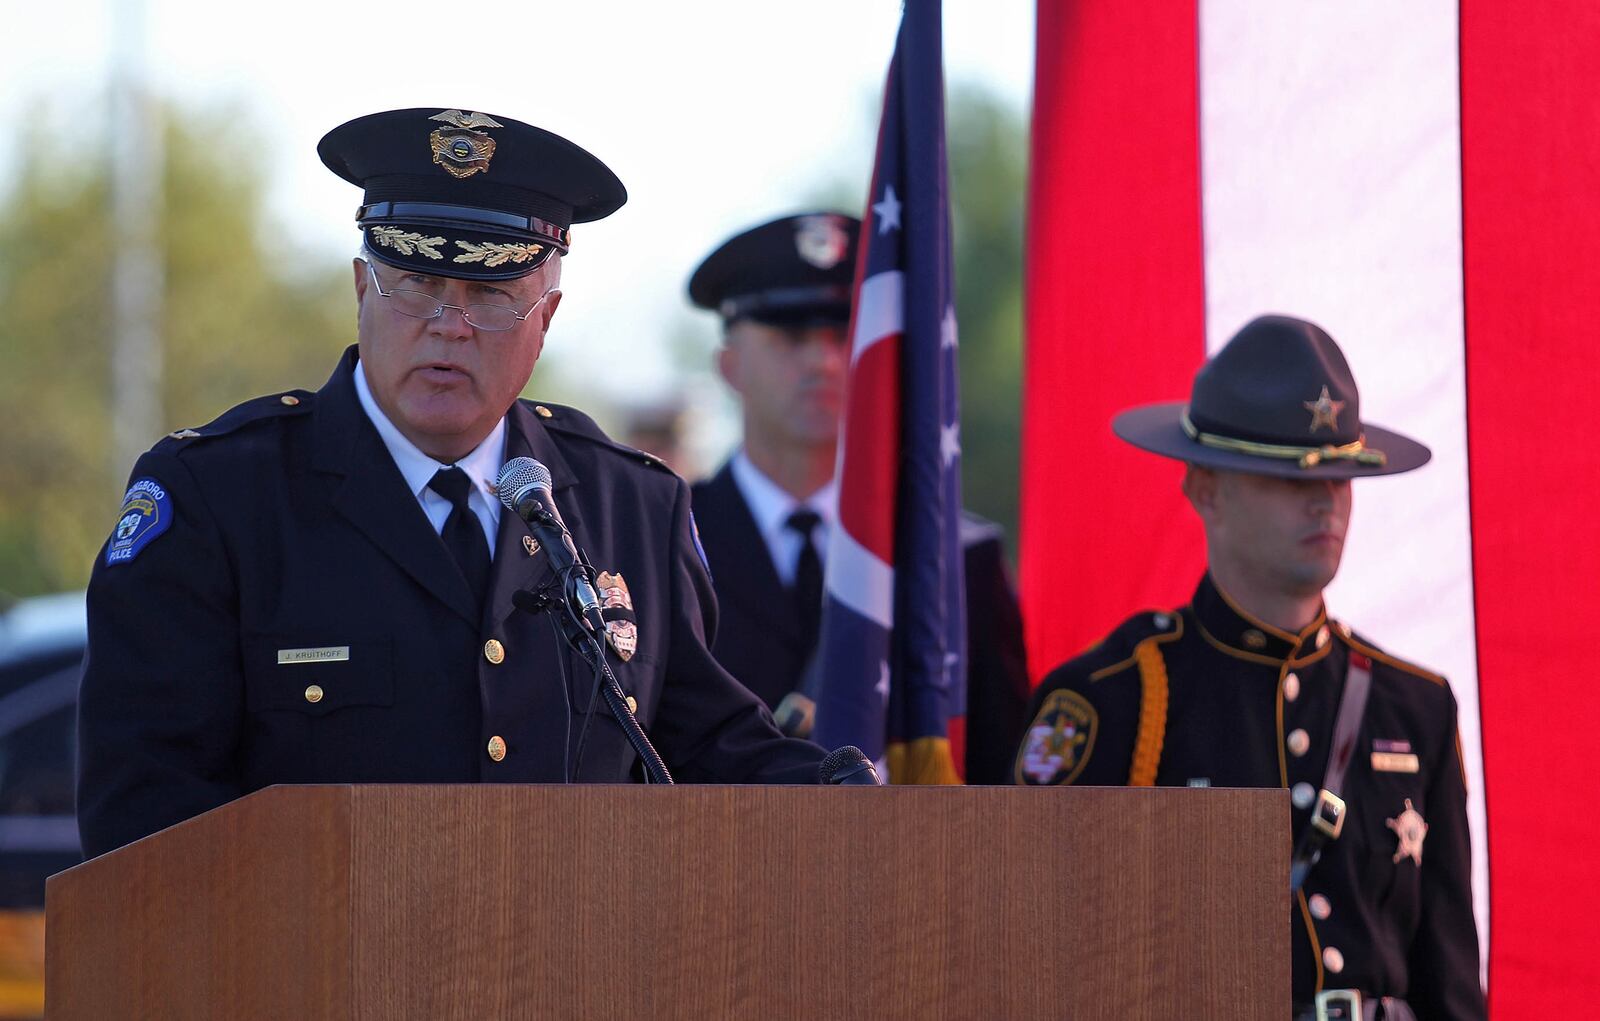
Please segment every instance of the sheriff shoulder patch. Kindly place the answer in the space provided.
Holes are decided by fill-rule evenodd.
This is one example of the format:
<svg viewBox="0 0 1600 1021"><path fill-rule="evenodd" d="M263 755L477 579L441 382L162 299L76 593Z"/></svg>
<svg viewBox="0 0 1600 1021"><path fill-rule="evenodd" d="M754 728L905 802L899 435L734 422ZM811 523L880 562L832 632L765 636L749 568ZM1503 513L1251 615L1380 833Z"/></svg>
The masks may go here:
<svg viewBox="0 0 1600 1021"><path fill-rule="evenodd" d="M106 550L106 563L108 567L128 562L171 526L173 515L172 501L166 490L153 478L141 478L134 481L124 498L118 520Z"/></svg>
<svg viewBox="0 0 1600 1021"><path fill-rule="evenodd" d="M1063 689L1051 692L1045 699L1037 716L1029 728L1016 764L1016 778L1019 783L1031 785L1050 785L1069 784L1081 773L1091 754L1098 727L1098 714L1086 699L1075 691Z"/></svg>

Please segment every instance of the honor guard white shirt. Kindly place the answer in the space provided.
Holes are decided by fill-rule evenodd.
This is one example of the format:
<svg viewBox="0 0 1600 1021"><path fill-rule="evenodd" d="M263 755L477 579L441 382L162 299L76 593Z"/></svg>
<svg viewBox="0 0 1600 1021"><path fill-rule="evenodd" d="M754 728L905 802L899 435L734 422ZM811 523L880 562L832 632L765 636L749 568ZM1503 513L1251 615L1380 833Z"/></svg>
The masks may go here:
<svg viewBox="0 0 1600 1021"><path fill-rule="evenodd" d="M812 510L822 521L812 532L812 542L822 563L826 563L828 540L837 517L837 484L832 480L804 501L797 500L757 468L742 449L732 458L731 471L735 482L764 540L781 582L787 587L794 585L802 538L798 533L785 525L791 514L802 507Z"/></svg>
<svg viewBox="0 0 1600 1021"><path fill-rule="evenodd" d="M451 503L428 486L439 469L453 467L436 460L423 452L404 436L385 414L372 395L362 364L358 359L354 373L355 388L362 408L377 430L407 486L416 498L436 533L441 533L451 510ZM461 468L473 484L467 502L483 528L492 560L495 551L499 517L502 507L493 489L503 462L505 423L503 416L488 437L454 466Z"/></svg>

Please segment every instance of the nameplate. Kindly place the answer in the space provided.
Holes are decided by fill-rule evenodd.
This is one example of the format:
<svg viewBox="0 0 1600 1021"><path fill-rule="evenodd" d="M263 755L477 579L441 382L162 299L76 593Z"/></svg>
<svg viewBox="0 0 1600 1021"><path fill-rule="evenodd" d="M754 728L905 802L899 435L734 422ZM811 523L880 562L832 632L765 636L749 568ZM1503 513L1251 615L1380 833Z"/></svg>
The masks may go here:
<svg viewBox="0 0 1600 1021"><path fill-rule="evenodd" d="M1370 755L1373 771L1414 774L1419 772L1419 760L1417 755L1408 753L1374 752Z"/></svg>
<svg viewBox="0 0 1600 1021"><path fill-rule="evenodd" d="M303 648L299 649L283 649L277 651L277 661L278 665L291 664L348 661L350 657L349 645L332 647Z"/></svg>

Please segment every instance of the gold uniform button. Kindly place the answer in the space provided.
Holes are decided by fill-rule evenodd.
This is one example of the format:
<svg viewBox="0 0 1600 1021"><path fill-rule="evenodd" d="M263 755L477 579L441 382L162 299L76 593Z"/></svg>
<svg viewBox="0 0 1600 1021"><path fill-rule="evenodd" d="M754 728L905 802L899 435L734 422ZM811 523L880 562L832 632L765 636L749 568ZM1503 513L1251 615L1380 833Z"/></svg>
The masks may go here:
<svg viewBox="0 0 1600 1021"><path fill-rule="evenodd" d="M626 704L630 713L637 713L637 703L634 696L630 695L626 697Z"/></svg>
<svg viewBox="0 0 1600 1021"><path fill-rule="evenodd" d="M1344 955L1337 947L1329 946L1323 949L1322 957L1324 966L1328 972L1335 974L1341 973L1345 965Z"/></svg>
<svg viewBox="0 0 1600 1021"><path fill-rule="evenodd" d="M1284 677L1283 684L1283 695L1285 700L1289 702L1295 702L1300 694L1301 684L1300 680L1296 674L1291 672Z"/></svg>
<svg viewBox="0 0 1600 1021"><path fill-rule="evenodd" d="M502 643L496 639L489 639L484 645L483 650L486 660L493 665L500 665L505 660L505 649Z"/></svg>
<svg viewBox="0 0 1600 1021"><path fill-rule="evenodd" d="M1320 894L1315 894L1309 900L1309 909L1314 918L1318 920L1327 920L1331 915L1331 904L1326 897Z"/></svg>
<svg viewBox="0 0 1600 1021"><path fill-rule="evenodd" d="M1291 789L1291 799L1294 806L1302 810L1309 808L1316 799L1316 789L1306 782L1298 782Z"/></svg>
<svg viewBox="0 0 1600 1021"><path fill-rule="evenodd" d="M299 398L293 395L287 394L280 397L280 401L283 405L290 406L297 406L300 402Z"/></svg>
<svg viewBox="0 0 1600 1021"><path fill-rule="evenodd" d="M1251 649L1259 650L1265 648L1267 644L1266 636L1260 631L1255 629L1248 629L1243 634L1242 639L1245 646Z"/></svg>
<svg viewBox="0 0 1600 1021"><path fill-rule="evenodd" d="M1324 624L1317 633L1315 643L1317 649L1321 649L1326 646L1329 640L1329 628Z"/></svg>
<svg viewBox="0 0 1600 1021"><path fill-rule="evenodd" d="M498 762L502 761L506 757L507 751L507 747L504 741L499 735L491 737L487 745L487 751L489 756L493 761Z"/></svg>
<svg viewBox="0 0 1600 1021"><path fill-rule="evenodd" d="M540 417L548 419L553 417L553 413L548 407L541 405L535 405L535 411Z"/></svg>
<svg viewBox="0 0 1600 1021"><path fill-rule="evenodd" d="M1303 729L1295 729L1287 735L1286 743L1289 751L1296 757L1303 757L1309 750L1311 742L1308 732Z"/></svg>
<svg viewBox="0 0 1600 1021"><path fill-rule="evenodd" d="M319 686L314 684L307 687L304 692L304 696L307 702L314 704L318 703L324 698L324 690Z"/></svg>

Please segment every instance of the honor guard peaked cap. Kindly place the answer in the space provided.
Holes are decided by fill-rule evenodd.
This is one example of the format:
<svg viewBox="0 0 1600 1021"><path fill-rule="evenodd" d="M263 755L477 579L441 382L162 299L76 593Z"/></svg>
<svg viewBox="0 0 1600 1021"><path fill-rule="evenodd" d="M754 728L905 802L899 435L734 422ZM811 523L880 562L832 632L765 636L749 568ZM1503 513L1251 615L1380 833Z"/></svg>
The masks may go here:
<svg viewBox="0 0 1600 1021"><path fill-rule="evenodd" d="M511 279L532 272L554 252L566 253L570 246L570 225L605 218L626 202L624 185L599 159L559 135L507 117L457 109L414 108L372 114L352 120L328 132L317 145L320 158L335 174L365 190L356 218L371 254L392 266L436 275L486 280Z"/></svg>
<svg viewBox="0 0 1600 1021"><path fill-rule="evenodd" d="M848 324L860 221L854 217L828 212L816 212L783 217L751 228L725 241L700 264L689 281L688 295L695 306L717 312L727 323L746 318L775 325Z"/></svg>
<svg viewBox="0 0 1600 1021"><path fill-rule="evenodd" d="M1322 328L1308 321L1281 315L1265 315L1248 323L1196 373L1189 401L1148 405L1121 412L1112 423L1118 437L1144 450L1197 465L1254 474L1294 478L1344 478L1396 474L1419 468L1432 457L1427 447L1403 435L1362 420L1357 384L1340 348Z"/></svg>

